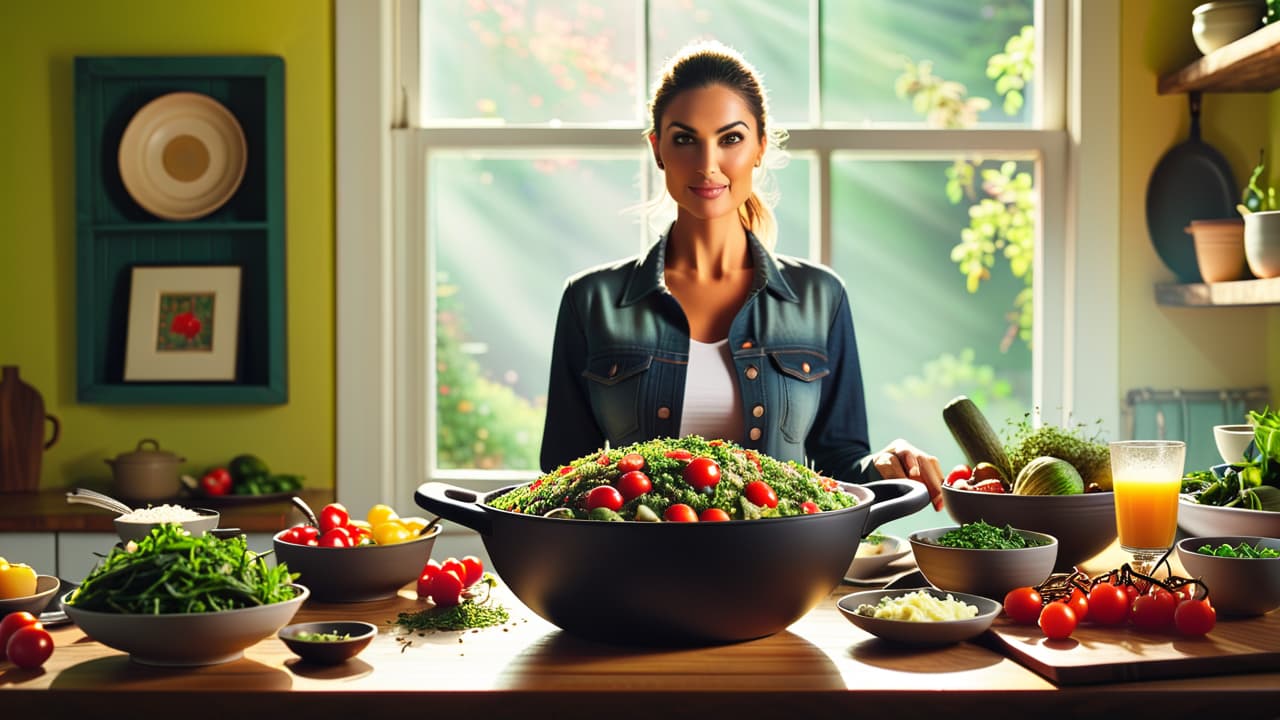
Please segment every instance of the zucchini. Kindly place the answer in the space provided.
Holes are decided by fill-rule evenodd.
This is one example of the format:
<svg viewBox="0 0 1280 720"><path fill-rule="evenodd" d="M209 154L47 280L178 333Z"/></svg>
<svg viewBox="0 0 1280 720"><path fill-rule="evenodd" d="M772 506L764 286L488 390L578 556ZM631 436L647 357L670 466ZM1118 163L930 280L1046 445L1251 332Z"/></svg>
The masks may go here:
<svg viewBox="0 0 1280 720"><path fill-rule="evenodd" d="M970 465L986 461L998 468L1004 478L1011 479L1015 477L1011 471L1010 463L1003 446L980 409L966 396L961 395L949 402L943 409L943 419L958 445L965 455Z"/></svg>

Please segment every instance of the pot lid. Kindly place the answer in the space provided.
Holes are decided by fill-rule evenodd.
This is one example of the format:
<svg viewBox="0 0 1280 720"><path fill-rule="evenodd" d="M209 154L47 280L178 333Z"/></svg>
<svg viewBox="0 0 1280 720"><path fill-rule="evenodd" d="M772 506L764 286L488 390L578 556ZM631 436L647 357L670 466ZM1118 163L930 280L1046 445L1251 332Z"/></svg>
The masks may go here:
<svg viewBox="0 0 1280 720"><path fill-rule="evenodd" d="M157 441L153 439L148 438L139 441L135 450L130 452L121 453L114 459L116 463L133 464L176 463L184 460L172 452L161 450ZM151 445L153 449L145 449L146 445Z"/></svg>

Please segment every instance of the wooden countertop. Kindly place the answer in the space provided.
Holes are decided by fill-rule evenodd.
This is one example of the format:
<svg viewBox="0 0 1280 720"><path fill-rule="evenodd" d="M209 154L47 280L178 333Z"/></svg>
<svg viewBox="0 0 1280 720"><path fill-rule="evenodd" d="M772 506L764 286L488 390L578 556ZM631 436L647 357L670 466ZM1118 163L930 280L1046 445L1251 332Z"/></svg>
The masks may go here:
<svg viewBox="0 0 1280 720"><path fill-rule="evenodd" d="M1212 717L1274 717L1280 702L1280 671L1141 682L1126 682L1061 688L990 648L968 642L936 649L909 649L885 643L848 624L833 606L840 595L859 589L842 584L821 605L780 634L729 646L685 649L626 648L587 642L563 633L504 595L513 620L500 628L415 635L403 646L390 624L399 612L424 607L408 587L394 599L349 605L307 603L293 621L363 619L384 628L359 657L333 668L303 664L274 635L249 648L241 660L198 668L156 668L131 663L127 656L90 640L73 624L51 629L57 649L42 669L28 672L0 662L0 705L8 717L64 716L99 717L117 707L121 716L148 717L162 713L185 718L297 716L323 717L403 712L423 716L510 717L706 717L787 715L803 717L951 716L1040 718L1110 710L1181 717L1212 711Z"/></svg>
<svg viewBox="0 0 1280 720"><path fill-rule="evenodd" d="M82 504L71 504L66 501L66 492L71 488L52 488L33 493L14 493L0 494L0 532L114 532L113 513ZM294 523L293 507L287 498L270 501L258 501L203 499L186 498L172 501L192 506L207 507L218 510L222 516L219 523L220 527L237 527L247 532L275 532ZM332 488L306 489L297 494L317 511L326 504L333 501L334 495ZM87 487L110 495L109 487Z"/></svg>

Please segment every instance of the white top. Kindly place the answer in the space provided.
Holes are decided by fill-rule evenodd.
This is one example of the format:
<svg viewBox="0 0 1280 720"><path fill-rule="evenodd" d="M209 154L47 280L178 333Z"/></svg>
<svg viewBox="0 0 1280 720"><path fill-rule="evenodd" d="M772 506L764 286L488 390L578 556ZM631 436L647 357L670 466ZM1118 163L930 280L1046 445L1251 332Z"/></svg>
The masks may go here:
<svg viewBox="0 0 1280 720"><path fill-rule="evenodd" d="M680 436L696 434L706 439L722 439L741 444L744 434L740 390L738 386L730 349L727 338L712 344L690 339L689 359L680 430Z"/></svg>

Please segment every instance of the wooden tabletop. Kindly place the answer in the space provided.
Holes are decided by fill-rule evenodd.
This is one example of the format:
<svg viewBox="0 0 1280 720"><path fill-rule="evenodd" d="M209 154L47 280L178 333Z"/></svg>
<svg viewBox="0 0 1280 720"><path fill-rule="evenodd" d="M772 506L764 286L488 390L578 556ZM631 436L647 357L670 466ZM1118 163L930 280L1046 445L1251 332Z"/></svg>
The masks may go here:
<svg viewBox="0 0 1280 720"><path fill-rule="evenodd" d="M0 493L0 532L114 532L113 513L84 504L71 504L66 501L66 493L72 488L49 488L33 493ZM208 507L221 512L219 527L237 527L247 532L274 532L293 524L292 506L287 497L270 500L232 496L226 499L176 499L172 501L189 506ZM333 488L303 489L297 494L317 510L334 499ZM110 494L110 488L90 486L89 489Z"/></svg>
<svg viewBox="0 0 1280 720"><path fill-rule="evenodd" d="M766 715L866 717L868 712L907 717L935 714L1035 718L1119 710L1179 718L1212 711L1211 717L1275 717L1280 704L1280 671L1061 688L983 644L965 643L927 650L888 645L849 624L833 605L841 595L860 589L842 584L823 603L782 633L755 641L717 647L682 649L629 648L592 643L567 635L537 617L509 596L498 595L513 617L505 626L475 631L400 636L391 623L399 612L424 608L410 588L392 599L351 605L307 603L293 621L361 619L383 628L359 657L333 668L301 663L274 634L248 649L242 659L220 665L175 670L133 664L125 655L87 639L73 624L51 629L57 649L42 669L28 672L0 662L0 705L6 718L38 717L56 707L59 717L99 717L112 711L130 717L172 716L186 718L270 717L279 712L288 717L386 717L388 711L431 717L579 717L756 717Z"/></svg>

